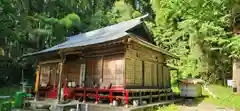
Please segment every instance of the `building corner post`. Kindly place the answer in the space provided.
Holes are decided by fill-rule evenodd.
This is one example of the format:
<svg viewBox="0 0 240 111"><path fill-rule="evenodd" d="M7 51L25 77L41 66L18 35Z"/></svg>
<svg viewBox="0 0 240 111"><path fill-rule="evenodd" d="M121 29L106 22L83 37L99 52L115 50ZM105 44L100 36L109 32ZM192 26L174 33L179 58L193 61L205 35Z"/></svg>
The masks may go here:
<svg viewBox="0 0 240 111"><path fill-rule="evenodd" d="M59 68L60 71L59 72L58 87L57 98L57 102L60 103L61 102L63 98L61 97L63 96L62 93L62 80L63 66L65 62L65 55L61 52L63 51L59 51L60 59L61 57L61 62L59 64L60 68L59 66L60 70Z"/></svg>
<svg viewBox="0 0 240 111"><path fill-rule="evenodd" d="M41 74L40 70L40 66L38 63L36 71L36 76L35 87L34 92L35 90L35 101L37 101L39 96L39 88L40 84L39 86L40 82L40 72Z"/></svg>

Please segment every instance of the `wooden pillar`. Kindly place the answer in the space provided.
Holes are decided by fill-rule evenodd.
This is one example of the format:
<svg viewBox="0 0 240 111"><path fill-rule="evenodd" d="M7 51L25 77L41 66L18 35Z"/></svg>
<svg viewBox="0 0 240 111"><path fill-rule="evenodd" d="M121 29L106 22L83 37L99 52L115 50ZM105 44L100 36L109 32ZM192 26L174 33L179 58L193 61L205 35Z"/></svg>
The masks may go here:
<svg viewBox="0 0 240 111"><path fill-rule="evenodd" d="M59 104L62 100L61 95L62 97L61 93L62 87L62 75L63 69L63 65L65 61L65 55L62 54L64 53L59 52L61 53L59 53L61 58L61 62L59 63L60 67L59 66L60 70L58 82L58 91L57 100Z"/></svg>
<svg viewBox="0 0 240 111"><path fill-rule="evenodd" d="M37 65L36 74L35 88L35 100L38 100L39 94L39 88L40 84L39 86L40 82L40 76L41 72L40 67L41 69L40 65Z"/></svg>
<svg viewBox="0 0 240 111"><path fill-rule="evenodd" d="M140 96L139 101L139 105L143 105L143 100L142 95L142 91L140 89L139 98Z"/></svg>
<svg viewBox="0 0 240 111"><path fill-rule="evenodd" d="M153 100L152 94L152 90L150 90L150 94L149 103L151 104L153 102L152 98Z"/></svg>
<svg viewBox="0 0 240 111"><path fill-rule="evenodd" d="M144 82L145 78L145 65L143 60L142 62L142 76L141 74L142 78L142 87L146 86L145 85L145 80Z"/></svg>
<svg viewBox="0 0 240 111"><path fill-rule="evenodd" d="M104 56L101 56L101 77L102 75L101 80L101 86L103 83L103 78L104 74L103 76L104 71L103 73L104 69Z"/></svg>

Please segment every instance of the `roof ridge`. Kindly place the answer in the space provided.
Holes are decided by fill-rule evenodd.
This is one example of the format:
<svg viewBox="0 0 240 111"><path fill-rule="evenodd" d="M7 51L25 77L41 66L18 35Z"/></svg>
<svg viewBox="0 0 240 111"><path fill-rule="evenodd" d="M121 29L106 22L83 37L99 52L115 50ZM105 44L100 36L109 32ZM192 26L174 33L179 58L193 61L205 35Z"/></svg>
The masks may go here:
<svg viewBox="0 0 240 111"><path fill-rule="evenodd" d="M120 22L116 24L111 25L87 32L81 34L75 35L71 37L66 41L64 42L47 49L33 53L27 54L23 56L28 56L32 55L39 54L47 52L54 51L62 49L75 47L79 46L83 46L87 45L100 43L112 40L115 40L127 35L130 32L126 32L133 28L142 24L144 24L143 23L142 19L146 18L148 15L149 14L132 19L126 21Z"/></svg>
<svg viewBox="0 0 240 111"><path fill-rule="evenodd" d="M84 33L86 33L94 31L99 30L113 26L117 25L128 22L135 20L138 20L143 21L141 20L145 18L149 15L147 14L144 15L136 18L135 18L127 20L113 24L105 26L101 28L90 31ZM82 34L84 34L83 32Z"/></svg>
<svg viewBox="0 0 240 111"><path fill-rule="evenodd" d="M148 15L149 14L145 14L145 15L132 19L124 21L114 24L110 25L94 30L83 33L81 33L77 35L72 36L72 39L70 39L61 44L59 44L53 47L58 47L60 46L74 43L86 41L94 39L97 39L102 36L97 36L88 38L78 41L77 40L77 38L81 35L83 36L88 34L90 35L96 33L98 31L106 29L106 30L109 29L111 30L111 29L112 28L119 25L123 24L124 25L128 25L128 23L133 21L138 20L137 22L141 22L142 20L143 19L147 17ZM125 32L128 30L121 30L119 31ZM76 41L72 42L70 41L74 39L75 39L76 39ZM112 31L116 31L114 30L112 30ZM119 28L118 26L117 28ZM133 28L132 26L131 28ZM115 32L111 32L113 33Z"/></svg>
<svg viewBox="0 0 240 111"><path fill-rule="evenodd" d="M68 38L73 38L71 39L76 38L78 37L76 36L87 34L93 33L100 30L107 29L108 29L115 26L126 23L136 20L138 20L140 21L138 22L143 21L141 20L145 18L149 15L147 14L144 15L139 17L124 21L118 23L105 26L101 28L89 31L82 33L80 33L76 35L70 37Z"/></svg>

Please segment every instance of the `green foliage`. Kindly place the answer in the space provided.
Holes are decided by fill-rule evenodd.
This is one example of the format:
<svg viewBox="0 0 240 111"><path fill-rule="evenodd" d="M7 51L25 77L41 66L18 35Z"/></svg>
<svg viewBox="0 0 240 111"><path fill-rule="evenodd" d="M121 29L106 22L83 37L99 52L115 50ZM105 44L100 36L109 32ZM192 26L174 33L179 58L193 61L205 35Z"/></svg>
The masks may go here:
<svg viewBox="0 0 240 111"><path fill-rule="evenodd" d="M232 36L228 29L230 29L231 22L230 13L232 7L232 2L228 0L206 1L208 0L180 0L182 1L174 0L152 0L152 7L156 15L155 20L155 24L147 25L150 26L155 37L156 43L160 46L179 56L181 60L175 63L169 63L177 66L184 78L190 75L194 77L201 77L219 73L224 73L214 70L218 67L229 63L220 62L221 64L220 66L215 64L215 57L228 59L227 54L232 51L224 48L229 42L228 38ZM222 59L218 59L218 61L222 61ZM214 69L209 65L213 65ZM208 76L207 79L211 79Z"/></svg>
<svg viewBox="0 0 240 111"><path fill-rule="evenodd" d="M151 14L147 22L146 20L147 25L151 30L154 36L154 40L159 47L163 48L180 57L180 61L171 60L167 63L178 68L182 77L192 76L205 78L212 82L217 81L214 79L223 79L225 75L230 73L231 67L231 61L228 57L240 58L239 45L240 37L234 37L231 31L232 26L239 21L239 1L229 0L155 0L0 0L0 25L0 45L3 49L6 56L16 62L22 54L41 50L55 45L65 40L67 37L106 26L112 24L140 16L145 13Z"/></svg>
<svg viewBox="0 0 240 111"><path fill-rule="evenodd" d="M0 0L0 14L3 16L0 16L0 22L2 26L0 28L0 45L3 49L5 53L5 56L13 61L19 61L19 59L23 54L38 51L46 48L51 47L65 40L66 37L97 28L107 25L109 23L105 16L105 12L110 12L113 5L115 1L103 0L84 0L78 1L70 0L58 0L56 1L48 0ZM35 75L30 71L34 65L32 60L28 60L22 63L24 63L32 65L32 67L29 67L25 74L32 73L29 75ZM7 73L8 68L3 68L4 72L3 77L4 79L6 75L12 75L13 73ZM21 75L21 71L18 71L18 73L14 73L16 75ZM25 67L20 64L16 64L21 68ZM17 78L16 82L21 79ZM102 17L102 20L97 18Z"/></svg>
<svg viewBox="0 0 240 111"><path fill-rule="evenodd" d="M116 23L121 21L130 19L141 15L141 13L135 10L131 4L119 1L99 0L56 0L58 1L47 0L0 0L0 14L3 16L0 16L0 22L2 25L0 28L0 47L5 51L5 56L13 61L17 62L22 63L17 66L23 68L27 68L23 64L31 64L32 66L30 69L28 65L29 70L24 72L31 72L33 76L32 70L34 66L34 61L30 60L19 62L21 56L26 53L34 52L48 48L60 43L66 39L66 37L103 27L107 25ZM13 75L7 72L4 72L4 76L3 78L7 75ZM17 75L21 75L21 71L19 71ZM8 70L6 67L4 70Z"/></svg>
<svg viewBox="0 0 240 111"><path fill-rule="evenodd" d="M74 13L70 14L63 18L59 20L59 23L65 26L66 28L70 28L74 26L80 26L81 20L80 22L80 17Z"/></svg>
<svg viewBox="0 0 240 111"><path fill-rule="evenodd" d="M72 13L65 16L65 17L58 20L59 19L53 18L49 18L42 16L38 16L33 19L41 22L40 23L44 24L45 25L44 29L34 29L35 34L40 35L49 36L51 37L45 38L44 42L45 41L47 40L45 39L49 39L47 41L51 42L46 44L48 44L47 48L48 47L52 47L50 46L55 45L60 42L65 40L65 37L68 36L74 35L76 33L75 31L76 29L79 33L81 22L80 17L76 14L74 13Z"/></svg>
<svg viewBox="0 0 240 111"><path fill-rule="evenodd" d="M131 6L127 4L123 1L117 1L114 6L113 11L114 13L118 14L119 18L117 19L117 23L118 22L131 19L131 15L134 10L133 9Z"/></svg>
<svg viewBox="0 0 240 111"><path fill-rule="evenodd" d="M4 55L4 51L1 47L0 50L0 56L4 56L5 54Z"/></svg>
<svg viewBox="0 0 240 111"><path fill-rule="evenodd" d="M227 44L226 48L231 49L229 50L233 50L230 52L230 57L232 57L238 59L240 58L239 54L240 56L240 49L239 51L240 47L240 40L239 36L235 36L229 39L229 42L230 40L229 44Z"/></svg>
<svg viewBox="0 0 240 111"><path fill-rule="evenodd" d="M132 4L129 4L123 1L116 1L112 10L113 15L115 15L115 21L118 22L124 21L127 20L138 17L142 14L140 12L135 10L131 5Z"/></svg>

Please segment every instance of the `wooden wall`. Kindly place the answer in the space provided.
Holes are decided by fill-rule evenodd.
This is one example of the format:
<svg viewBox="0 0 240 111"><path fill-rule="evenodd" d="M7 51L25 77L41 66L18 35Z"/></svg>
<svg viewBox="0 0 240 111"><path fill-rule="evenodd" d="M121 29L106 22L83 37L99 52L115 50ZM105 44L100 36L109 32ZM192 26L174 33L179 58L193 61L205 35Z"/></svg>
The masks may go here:
<svg viewBox="0 0 240 111"><path fill-rule="evenodd" d="M170 86L170 75L168 67L166 66L165 65L164 60L165 62L164 56L160 53L151 49L145 47L136 43L132 43L127 46L127 49L125 55L125 62L126 60L125 69L125 83L127 88L140 88L144 87L149 88L149 87L156 88L169 88Z"/></svg>
<svg viewBox="0 0 240 111"><path fill-rule="evenodd" d="M86 87L93 87L92 84L95 83L99 87L106 87L111 84L114 86L125 86L125 88L131 87L142 88L170 88L170 73L168 67L164 64L165 58L161 53L148 48L133 42L133 43L127 45L121 44L114 45L106 47L98 47L90 49L86 49L82 51L83 55L81 55L82 59L80 59L80 56L71 56L67 57L63 67L63 76L62 81L66 80L65 79L73 81L79 86L80 74L80 64L86 64L86 68L85 79L84 83Z"/></svg>
<svg viewBox="0 0 240 111"><path fill-rule="evenodd" d="M97 83L95 84L100 84L102 76L102 58L100 57L96 58L90 58L86 59L86 70L87 68L86 73L86 77L85 75L86 79L86 83L85 81L86 86L90 86L92 83L93 82Z"/></svg>
<svg viewBox="0 0 240 111"><path fill-rule="evenodd" d="M92 84L94 83L98 85L96 86L102 87L106 87L111 84L114 86L123 86L124 76L124 45L122 44L115 44L115 45L100 47L91 48L80 51L84 54L82 55L67 55L66 58L65 62L63 66L62 83L66 82L66 80L68 81L72 81L76 83L76 85L80 85L80 74L81 70L80 68L81 64L85 64L86 65L84 86L89 87L93 87ZM55 80L50 80L52 76L47 72L49 71L51 67L46 64L45 63L42 67L43 72L41 74L46 78L42 79L45 83L52 82ZM57 80L56 78L56 82L58 82L58 79ZM57 79L58 75L57 73Z"/></svg>
<svg viewBox="0 0 240 111"><path fill-rule="evenodd" d="M66 82L65 81L67 78L67 81L71 81L76 83L76 85L79 85L80 75L80 66L81 62L79 58L73 61L68 61L67 59L63 66L63 72L62 81Z"/></svg>
<svg viewBox="0 0 240 111"><path fill-rule="evenodd" d="M40 84L42 80L44 83L48 83L50 85L57 85L58 83L59 75L60 67L59 69L60 64L59 64L61 60L59 59L61 58L52 58L50 59L45 59L40 61L40 80ZM67 57L65 63L64 62L63 66L62 83L66 82L66 80L68 81L72 81L76 83L76 85L79 85L80 73L80 64L82 63L81 59L77 56L65 56ZM44 62L48 62L50 63L46 63ZM41 64L42 63L43 63L45 64ZM56 62L57 61L59 62Z"/></svg>
<svg viewBox="0 0 240 111"><path fill-rule="evenodd" d="M123 81L122 83L123 77L123 55L114 55L112 56L104 57L104 61L103 65L104 63L103 70L103 84L107 85L110 81L113 85L122 85Z"/></svg>
<svg viewBox="0 0 240 111"><path fill-rule="evenodd" d="M40 65L40 85L41 87L43 83L44 84L56 85L58 81L58 73L59 69L58 68L58 63L50 63L48 64L44 64Z"/></svg>
<svg viewBox="0 0 240 111"><path fill-rule="evenodd" d="M92 49L86 49L84 52L85 59L87 64L86 71L86 77L85 86L89 87L93 87L91 85L93 82L99 86L100 87L106 87L111 84L114 86L122 86L124 82L123 83L124 69L124 44L120 43L121 44L116 44L108 46L91 48Z"/></svg>
<svg viewBox="0 0 240 111"><path fill-rule="evenodd" d="M91 87L91 84L94 82L100 86L98 87L107 87L110 83L115 86L119 86L123 85L123 81L124 69L123 65L124 63L122 54L117 54L119 55L113 55L98 57L85 59L87 60L86 64L87 62L86 82L86 86Z"/></svg>

